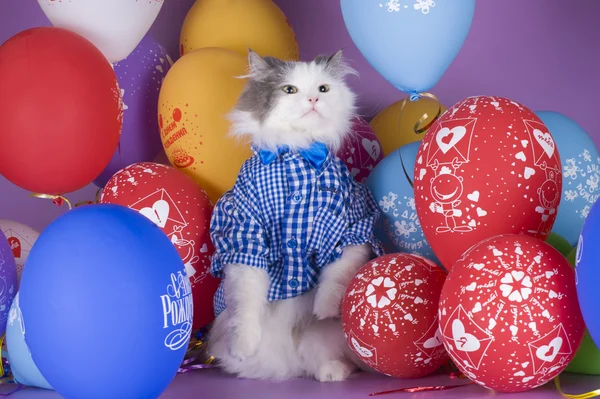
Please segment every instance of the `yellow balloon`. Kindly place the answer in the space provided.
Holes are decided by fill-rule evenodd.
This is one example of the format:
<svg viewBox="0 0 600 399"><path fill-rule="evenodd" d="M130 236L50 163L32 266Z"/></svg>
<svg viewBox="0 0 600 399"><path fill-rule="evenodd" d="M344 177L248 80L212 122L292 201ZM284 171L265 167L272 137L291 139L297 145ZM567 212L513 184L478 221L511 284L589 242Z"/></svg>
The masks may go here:
<svg viewBox="0 0 600 399"><path fill-rule="evenodd" d="M251 148L228 135L230 124L226 116L233 108L247 80L238 78L247 70L247 58L230 50L218 48L206 48L191 52L182 57L172 66L164 80L159 97L159 122L162 142L168 159L171 164L192 177L208 194L213 203L226 191L233 186L243 162L251 156Z"/></svg>
<svg viewBox="0 0 600 399"><path fill-rule="evenodd" d="M434 100L427 97L422 97L417 101L408 101L402 111L400 111L403 100L394 103L382 110L371 120L370 124L380 141L384 155L387 155L399 148L410 143L422 140L426 132L416 134L414 130L415 125L424 114L428 114L428 118L423 123L428 124L436 114L439 106L441 109L441 113L445 112L447 108Z"/></svg>
<svg viewBox="0 0 600 399"><path fill-rule="evenodd" d="M182 28L180 42L182 55L196 49L208 47L220 47L237 51L245 56L250 48L261 56L271 56L286 60L299 60L299 49L294 32L286 17L276 4L271 0L196 0L186 17Z"/></svg>

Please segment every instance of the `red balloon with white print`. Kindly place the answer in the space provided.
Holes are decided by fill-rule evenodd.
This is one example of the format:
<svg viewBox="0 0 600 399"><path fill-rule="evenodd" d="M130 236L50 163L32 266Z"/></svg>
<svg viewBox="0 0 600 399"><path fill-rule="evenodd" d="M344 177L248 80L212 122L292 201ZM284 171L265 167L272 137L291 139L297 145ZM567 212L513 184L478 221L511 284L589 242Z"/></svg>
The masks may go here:
<svg viewBox="0 0 600 399"><path fill-rule="evenodd" d="M213 298L220 281L210 274L210 258L214 250L209 233L209 225L213 207L205 191L184 173L172 167L156 163L144 162L131 165L117 172L107 183L102 191L100 202L123 205L139 212L155 223L170 239L182 258L191 283L194 308L193 328L198 329L210 324L214 318Z"/></svg>
<svg viewBox="0 0 600 399"><path fill-rule="evenodd" d="M564 256L548 244L532 236L508 234L493 237L479 243L467 251L451 269L441 294L439 309L440 329L444 345L456 365L465 375L478 384L499 392L522 392L545 384L565 369L575 355L583 337L585 326L579 306L576 288L575 272Z"/></svg>
<svg viewBox="0 0 600 399"><path fill-rule="evenodd" d="M454 105L437 120L427 132L420 146L415 167L414 185L416 209L425 236L442 265L449 270L464 251L484 239L501 234L522 233L545 240L552 229L560 201L562 182L562 168L557 148L549 130L533 112L517 102L505 98L480 96L468 98Z"/></svg>
<svg viewBox="0 0 600 399"><path fill-rule="evenodd" d="M342 319L345 336L348 344L357 357L369 367L381 373L398 378L418 378L433 373L450 359L443 346L438 328L438 302L446 276L445 272L431 261L417 255L400 253L386 255L373 260L362 267L349 285L342 303Z"/></svg>
<svg viewBox="0 0 600 399"><path fill-rule="evenodd" d="M346 138L341 148L336 155L343 161L354 178L357 182L364 183L374 168L384 157L380 142L377 136L369 124L364 118L357 116L353 120L351 132Z"/></svg>

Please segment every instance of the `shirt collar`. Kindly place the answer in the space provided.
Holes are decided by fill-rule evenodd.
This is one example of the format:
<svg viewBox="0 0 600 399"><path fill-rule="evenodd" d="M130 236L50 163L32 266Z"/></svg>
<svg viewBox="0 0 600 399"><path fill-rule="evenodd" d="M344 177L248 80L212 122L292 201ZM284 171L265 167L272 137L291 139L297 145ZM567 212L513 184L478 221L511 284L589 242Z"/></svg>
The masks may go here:
<svg viewBox="0 0 600 399"><path fill-rule="evenodd" d="M321 168L329 156L329 149L323 142L314 142L309 148L298 150L297 153L310 163L313 168L317 170L321 169ZM277 152L265 149L261 149L254 145L253 146L253 150L259 157L264 165L269 165L282 155L290 152L289 146L280 146L277 148Z"/></svg>

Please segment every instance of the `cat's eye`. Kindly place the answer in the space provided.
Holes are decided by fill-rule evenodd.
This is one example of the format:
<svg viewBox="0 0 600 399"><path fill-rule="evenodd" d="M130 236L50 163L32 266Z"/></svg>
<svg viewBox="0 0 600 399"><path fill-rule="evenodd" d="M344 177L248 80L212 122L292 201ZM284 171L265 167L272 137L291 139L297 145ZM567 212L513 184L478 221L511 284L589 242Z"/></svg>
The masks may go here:
<svg viewBox="0 0 600 399"><path fill-rule="evenodd" d="M322 93L328 92L329 90L329 86L327 85L323 85L319 86L319 91Z"/></svg>
<svg viewBox="0 0 600 399"><path fill-rule="evenodd" d="M281 88L286 94L294 94L298 92L298 89L294 86L290 85L286 85Z"/></svg>

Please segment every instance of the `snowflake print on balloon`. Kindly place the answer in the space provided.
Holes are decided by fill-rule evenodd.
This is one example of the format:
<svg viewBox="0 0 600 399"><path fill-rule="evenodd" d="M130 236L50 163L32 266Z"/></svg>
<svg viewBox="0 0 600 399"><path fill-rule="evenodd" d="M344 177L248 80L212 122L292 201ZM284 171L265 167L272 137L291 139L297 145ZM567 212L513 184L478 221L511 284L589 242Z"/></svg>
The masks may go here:
<svg viewBox="0 0 600 399"><path fill-rule="evenodd" d="M390 0L386 2L379 4L379 7L383 8L385 7L388 12L399 12L403 9L410 9L423 12L421 14L428 14L431 8L435 7L436 3L432 0L415 0L411 8L409 4L401 4L402 0ZM404 3L409 3L405 0Z"/></svg>

